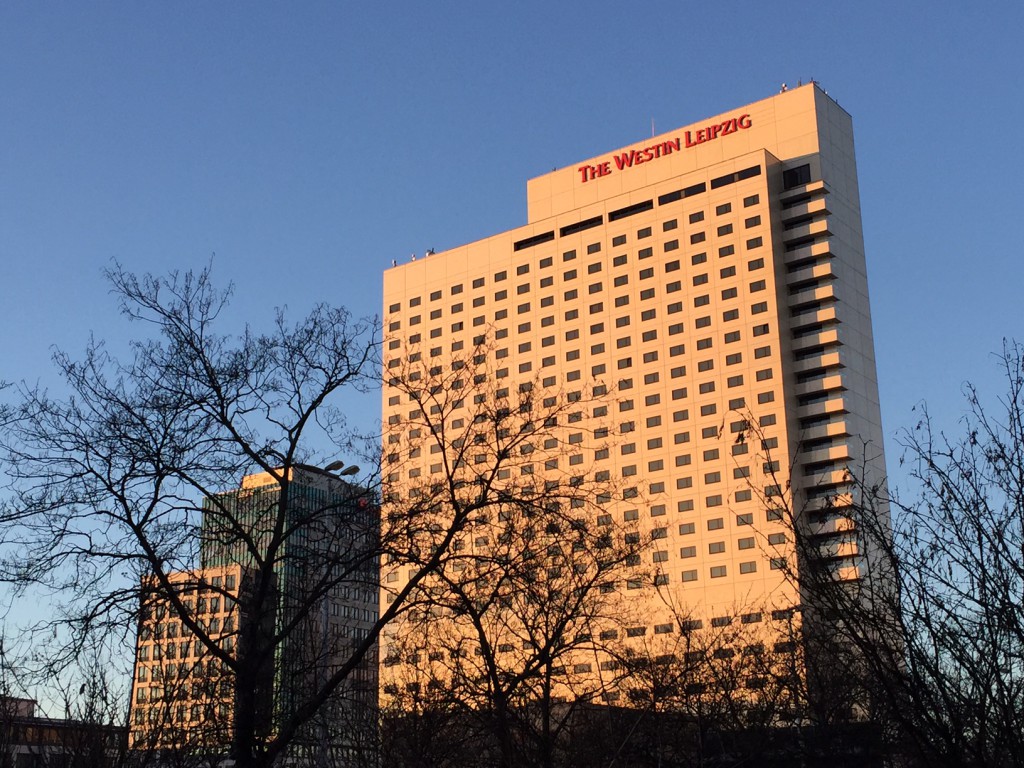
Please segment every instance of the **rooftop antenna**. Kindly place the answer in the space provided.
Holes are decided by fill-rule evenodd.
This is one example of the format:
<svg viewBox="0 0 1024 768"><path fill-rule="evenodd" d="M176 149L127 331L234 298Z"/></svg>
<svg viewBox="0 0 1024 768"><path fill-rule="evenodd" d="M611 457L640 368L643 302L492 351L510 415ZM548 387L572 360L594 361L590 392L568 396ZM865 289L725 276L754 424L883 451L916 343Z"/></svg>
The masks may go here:
<svg viewBox="0 0 1024 768"><path fill-rule="evenodd" d="M651 135L653 139L656 134L655 133L655 121L652 115L651 122Z"/></svg>

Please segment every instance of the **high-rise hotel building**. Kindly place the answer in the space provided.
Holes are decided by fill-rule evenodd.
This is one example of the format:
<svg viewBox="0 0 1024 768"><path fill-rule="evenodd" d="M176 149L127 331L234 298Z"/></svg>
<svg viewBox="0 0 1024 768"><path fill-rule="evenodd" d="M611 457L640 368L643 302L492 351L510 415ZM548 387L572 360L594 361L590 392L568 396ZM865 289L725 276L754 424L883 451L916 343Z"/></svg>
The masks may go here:
<svg viewBox="0 0 1024 768"><path fill-rule="evenodd" d="M813 83L548 173L527 182L528 222L519 228L394 267L384 273L385 367L395 367L416 354L443 368L487 334L487 354L505 387L527 382L559 392L607 386L616 439L605 461L620 488L609 512L636 522L652 541L644 563L660 573L659 587L633 592L652 630L668 626L667 604L705 621L733 616L764 617L801 603L793 521L779 509L795 510L821 557L839 578L856 578L868 566L851 521L834 502L849 490L850 470L873 479L884 476L884 460L851 117ZM382 404L385 423L397 423L418 406L385 381ZM383 580L402 583L384 567Z"/></svg>

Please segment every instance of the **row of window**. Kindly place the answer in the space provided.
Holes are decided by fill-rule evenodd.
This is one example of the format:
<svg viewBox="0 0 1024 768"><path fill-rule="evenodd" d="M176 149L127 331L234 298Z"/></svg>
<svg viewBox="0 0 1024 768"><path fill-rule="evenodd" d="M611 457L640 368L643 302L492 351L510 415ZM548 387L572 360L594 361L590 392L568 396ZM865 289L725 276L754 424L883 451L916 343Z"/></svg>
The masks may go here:
<svg viewBox="0 0 1024 768"><path fill-rule="evenodd" d="M708 569L708 575L710 579L724 578L728 576L728 566L723 564L712 566ZM738 574L745 575L757 573L757 561L739 562ZM682 570L680 581L684 583L691 583L699 580L699 574L698 569ZM785 570L787 565L786 558L770 558L769 563L770 570ZM667 585L671 582L668 574L660 574L656 577L656 583ZM658 582L659 577L664 577L663 581Z"/></svg>
<svg viewBox="0 0 1024 768"><path fill-rule="evenodd" d="M733 264L719 269L719 279L727 280L736 276L738 272ZM654 267L640 269L637 275L639 281L653 280L656 276ZM706 271L692 276L693 287L698 287L709 282L710 276ZM630 274L621 274L613 277L612 285L617 288L629 285ZM592 295L602 292L606 286L602 280L587 285L586 294ZM747 271L755 271L764 268L764 258L754 258L747 262ZM580 289L565 290L562 298L567 303L581 298ZM707 252L691 255L691 266L701 266L707 262ZM671 281L665 284L667 294L682 290L682 281ZM532 292L533 286L529 283L522 283L516 290L516 296L524 296ZM666 274L681 270L679 259L664 264ZM456 302L450 306L449 313L455 315L465 311L466 303ZM540 299L540 308L554 306L556 296L552 295ZM509 299L509 291L501 290L494 293L494 302L501 302ZM422 324L424 316L416 313L407 320L410 327ZM654 299L656 292L652 288L640 291L640 300ZM428 319L434 321L443 317L443 308L436 308L429 313ZM472 308L480 308L487 304L486 296L478 296L472 302ZM392 332L402 329L401 320L393 319L388 324L388 330ZM570 282L579 276L575 269L564 272L564 282ZM531 303L519 304L516 310L519 315L530 311ZM616 298L616 306L625 306L631 298L627 295ZM547 278L539 283L540 289L552 287L554 278ZM751 292L763 289L765 280L751 283ZM761 247L761 238L748 242L748 249ZM720 251L720 256L732 255L732 246L724 246ZM508 310L499 310L494 319L502 319L508 316ZM485 322L485 315L473 319L475 325ZM601 263L592 265L591 272L600 272Z"/></svg>
<svg viewBox="0 0 1024 768"><path fill-rule="evenodd" d="M227 671L226 665L217 658L202 658L192 661L174 662L157 666L136 665L136 676L139 681L151 680L157 682L165 680L214 677ZM234 648L233 641L230 649Z"/></svg>
<svg viewBox="0 0 1024 768"><path fill-rule="evenodd" d="M170 724L204 723L208 724L214 722L216 712L216 722L226 722L231 712L230 705L226 702L220 702L215 705L211 703L202 705L194 704L188 706L180 704L176 707L164 706L138 707L134 708L133 721L134 725L141 726L148 724L153 726ZM174 734L169 734L172 739ZM178 743L172 746L180 746Z"/></svg>
<svg viewBox="0 0 1024 768"><path fill-rule="evenodd" d="M581 275L577 269L568 269L562 273L562 282L566 283L578 279ZM691 255L689 263L693 266L698 266L707 262L707 252ZM603 272L605 262L594 262L587 266L586 274L591 275ZM534 285L528 282L517 285L514 295L525 295L533 290ZM640 280L653 279L655 270L653 266L640 270L637 276ZM676 259L663 265L665 274L681 269L680 260ZM628 256L623 254L612 258L612 268L628 265ZM663 245L664 252L668 253L679 249L679 240L668 240ZM628 284L630 275L623 273L614 276L614 285L619 286ZM494 301L503 301L509 299L509 289L500 289L494 293ZM538 285L540 289L554 286L554 277L549 276L541 279ZM695 233L690 237L691 245L702 242L706 239L704 233ZM458 313L464 310L465 306L464 302L456 302L450 306L450 313ZM764 244L761 238L746 241L748 251ZM485 306L486 296L478 295L471 302L473 307ZM430 319L439 319L443 313L442 307L430 311L429 315ZM654 255L650 248L639 251L638 256L642 260ZM726 225L718 229L718 235L723 236L731 233L732 225ZM760 217L754 217L746 221L746 226L755 226L760 224ZM418 314L410 317L410 324L418 324L423 316ZM400 303L390 304L389 311L393 314L400 310ZM735 250L728 250L729 246L723 246L727 251L719 250L720 256L732 255ZM724 278L735 273L735 267L722 270ZM409 303L414 307L421 303L415 298ZM430 297L440 299L441 292L437 291ZM461 293L461 286L455 286L453 293Z"/></svg>
<svg viewBox="0 0 1024 768"><path fill-rule="evenodd" d="M599 216L578 224L563 228L563 236L598 226L602 223ZM761 216L744 217L744 229L751 229L761 224ZM688 215L688 222L692 225L704 221L705 215L704 211L696 211ZM553 268L555 258L550 256L540 259L537 263L540 270ZM678 228L678 219L670 219L662 222L662 232L669 232ZM516 266L515 276L522 276L531 272L531 263L527 262ZM492 282L497 283L507 280L509 276L509 270L501 270L493 274ZM636 239L641 240L653 236L652 227L648 226L637 231ZM721 216L730 213L732 209L731 202L716 206L716 215ZM569 250L562 254L562 264L577 259L577 250ZM726 224L715 228L719 236L726 236L732 232L732 224ZM757 194L744 198L743 205L749 207L756 205L761 201ZM459 283L449 287L449 295L456 296L464 292L464 284ZM612 238L612 247L619 247L626 244L627 236L623 234ZM472 288L477 290L486 286L486 277L478 277L472 281ZM601 252L601 243L592 243L585 248L588 255ZM422 305L422 297L410 297L408 307L413 308ZM440 301L444 291L434 290L429 295L429 301ZM402 310L401 302L396 302L389 305L388 312L393 314ZM619 266L625 263L625 256L617 256L613 261L613 266ZM545 232L535 244L552 240ZM648 209L642 203L631 207L637 212ZM691 242L701 242L692 239L697 233L691 233ZM589 265L588 270L594 270L594 265ZM666 251L674 249L666 246Z"/></svg>
<svg viewBox="0 0 1024 768"><path fill-rule="evenodd" d="M712 298L710 293L693 295L692 303L695 310L711 304ZM721 301L739 298L739 285L720 288ZM677 280L664 283L663 288L666 295L681 292L683 288L682 281ZM767 281L763 279L750 282L746 290L750 295L767 289ZM639 291L640 302L652 301L659 295L655 286ZM624 294L615 298L609 307L621 308L629 305L632 300L632 295ZM535 310L532 302L527 301L516 306L515 315L532 314ZM600 281L587 286L587 296L595 296L603 292L606 285ZM603 313L606 308L602 300L589 305L588 310L590 315ZM489 321L486 315L476 315L469 322L471 327L485 326ZM684 311L684 303L679 301L665 306L669 315ZM694 287L698 288L708 283L709 277L706 272L693 277ZM494 313L493 323L509 319L509 309L499 309ZM579 291L574 289L563 294L565 302L570 303L581 298ZM554 307L555 295L541 298L539 305L540 309ZM457 333L466 330L466 321L459 320L450 325L450 332ZM444 334L444 327L436 326L427 333L428 338L438 338ZM565 322L579 319L579 309L570 309L565 312ZM764 259L756 259L748 263L749 270L763 269ZM412 333L406 342L413 345L421 342L423 337L418 333ZM388 324L389 333L401 330L401 321L395 320ZM541 319L541 328L555 323L555 315ZM411 326L419 325L422 317L418 315L410 319ZM402 345L393 339L389 343L389 349L395 349ZM457 314L463 310L462 305L457 305L452 311ZM734 275L729 269L724 269L727 278ZM737 319L726 314L725 319ZM767 305L759 311L766 311ZM518 329L521 334L525 329ZM437 317L441 317L439 309Z"/></svg>
<svg viewBox="0 0 1024 768"><path fill-rule="evenodd" d="M464 369L468 362L478 366L486 362L487 356L484 346L490 341L486 333L473 338L473 343L477 350L470 359L455 358L450 365L452 371ZM722 338L726 345L742 341L742 330L725 331ZM668 351L670 358L687 354L685 342L669 346ZM640 344L658 340L659 328L641 332ZM564 332L565 343L570 343L581 339L581 328L572 328ZM695 340L698 351L714 348L714 339L709 336ZM423 361L423 352L414 347L405 360L409 363L417 363ZM666 330L669 335L677 335L685 332L685 324L681 322L669 325ZM660 349L644 353L644 364L659 361ZM633 319L629 314L615 319L615 328L628 327ZM554 334L540 338L541 349L557 344L557 338ZM590 355L604 354L607 350L604 341L590 346ZM724 358L727 366L742 362L741 353L731 353ZM767 335L769 328L768 324L761 324L753 327L753 337ZM641 323L657 319L657 310L653 309L640 314ZM598 336L606 330L603 322L590 326L589 336ZM754 349L755 359L770 357L770 348L765 346ZM402 358L396 357L388 360L385 367L390 370L402 367ZM532 351L533 340L519 343L517 350L520 354ZM729 310L723 314L723 322L739 319L739 310ZM694 325L697 330L711 324L711 317L702 317L695 320ZM508 356L510 351L509 347L499 347L494 352L495 359L502 359ZM461 352L465 346L464 340L454 340L451 345L451 353ZM622 337L615 342L618 348L624 348L632 345L632 337ZM495 330L494 340L500 341L508 337L508 328ZM431 358L440 357L444 351L442 347L431 347L428 353ZM567 361L579 359L580 349L566 351ZM430 367L427 373L432 376L440 375L443 371L440 365ZM527 333L533 328L529 322L519 328L519 333ZM540 320L542 327L553 324L554 316ZM397 340L388 345L392 350L401 344ZM701 362L710 369L714 363ZM419 344L418 336L415 341L410 340L410 344ZM673 312L674 306L669 306L669 314Z"/></svg>
<svg viewBox="0 0 1024 768"><path fill-rule="evenodd" d="M596 363L591 368L590 375L599 380L608 374L611 363L616 371L626 371L634 367L634 356L628 354L605 363ZM641 353L639 359L645 366L659 361L662 349L656 349ZM744 374L736 374L725 379L726 388L736 388L744 385ZM774 374L772 368L765 368L755 371L755 380L759 382L772 380ZM546 355L539 360L539 369L555 367L557 362L556 355ZM697 369L701 374L715 369L714 360L710 358L698 362ZM701 395L716 391L717 384L713 380L699 384L698 390ZM668 351L670 357L686 355L685 343L669 346ZM581 381L582 369L565 371L564 378L566 382ZM415 369L409 372L405 384L423 380L424 370ZM616 349L627 349L633 345L633 336L624 336L616 341ZM518 364L517 369L520 374L533 372L535 360L529 360ZM488 371L473 373L472 383L477 386L488 380ZM742 353L734 353L725 357L725 365L734 365L742 362ZM503 379L509 376L511 370L505 366L492 371L494 379ZM669 370L670 378L680 378L686 375L685 366L677 366ZM468 383L468 378L449 381L445 384L451 389L460 389ZM770 347L765 346L755 350L755 358L765 358L771 355ZM567 363L580 359L580 350L568 350L565 354ZM687 388L672 390L672 400L687 398ZM387 364L392 374L397 373L401 365L400 359L396 358ZM404 383L401 378L393 375L388 380L388 386L397 387ZM434 378L442 373L441 366L435 366L425 372ZM592 354L596 356L604 353L605 349L603 343L592 347ZM507 347L494 353L497 360L505 359L509 353ZM462 370L465 366L464 361L456 361L452 364L453 370ZM482 364L487 358L478 355L473 364ZM543 379L552 382L541 386L555 386L555 376ZM525 354L533 349L530 341L520 354ZM648 340L653 341L658 338L655 330ZM413 353L415 363L422 359ZM668 333L673 334L673 327L669 326ZM400 400L388 404L396 406ZM628 405L619 410L629 410ZM643 334L640 343L645 343ZM397 394L390 398L401 398Z"/></svg>
<svg viewBox="0 0 1024 768"><path fill-rule="evenodd" d="M743 218L743 229L752 229L762 224L760 214ZM734 232L734 223L716 225L715 232L718 237L725 237ZM670 232L678 229L678 219L670 219L661 222L662 232ZM494 284L509 280L509 269L496 271L491 279ZM539 271L554 267L554 256L548 256L537 261ZM690 232L689 237L691 245L706 241L707 232ZM690 213L687 220L691 226L705 220L704 211ZM516 266L515 276L522 276L530 273L532 264L528 262ZM653 236L652 226L648 226L637 231L637 241ZM575 260L578 254L574 248L562 253L562 264ZM458 296L464 292L465 284L459 283L448 287L449 295ZM588 245L585 250L588 255L599 253L603 250L600 241ZM487 286L486 278L481 276L472 280L472 289L478 290ZM627 238L625 234L612 237L612 248L626 245ZM732 211L731 203L725 203L716 207L716 214L720 216ZM759 194L744 198L744 208L759 204ZM581 229L588 229L602 224L599 216L586 221ZM432 302L441 300L444 294L443 290L434 290L427 297ZM667 253L679 247L678 240L670 240L662 246ZM588 273L592 274L603 269L603 262L596 262L588 266ZM388 314L400 312L402 308L401 302L395 302L388 305ZM423 299L419 296L409 298L408 308L421 306ZM613 267L627 264L627 256L621 255L613 258ZM653 255L651 247L639 250L639 258L644 259ZM570 225L567 230L581 225ZM537 241L548 242L550 238Z"/></svg>
<svg viewBox="0 0 1024 768"><path fill-rule="evenodd" d="M722 302L739 297L739 285L720 288ZM754 294L768 288L765 278L749 282L746 293ZM710 276L705 272L692 276L693 287L697 288L709 284ZM666 295L682 291L682 281L672 281L664 284ZM630 305L632 297L627 294L614 298L613 305L616 309ZM658 295L656 289L652 288L640 292L639 301L650 301ZM711 296L698 296L693 297L694 307L701 307L711 302ZM721 280L736 276L735 267L730 266L720 270ZM604 284L599 282L588 286L588 296L603 292ZM750 271L763 269L764 259L754 259L747 264ZM532 304L528 302L517 306L515 314L529 314L532 310ZM580 298L579 290L566 291L563 299L568 303ZM657 316L657 309L649 309L641 313L641 322L650 320ZM597 314L606 310L602 301L589 306L589 314ZM475 327L487 324L486 314L473 317L471 324ZM540 299L541 309L554 306L555 296ZM429 331L428 336L433 339L442 335L443 328L437 327ZM628 284L628 275L615 279L615 288ZM507 319L508 310L499 310L495 314L495 321ZM667 306L669 314L682 311L682 303ZM407 342L414 345L423 339L419 334L412 334ZM421 323L421 315L414 315L409 321L410 327ZM452 329L453 333L465 329L465 323L460 320ZM400 330L400 320L389 323L389 331ZM401 345L399 340L390 340L388 349L398 349ZM452 314L463 312L463 305L457 304L452 307ZM441 317L441 310L437 310L431 314L431 321ZM555 323L553 315L547 325ZM566 320L576 319L577 317L566 317ZM641 280L648 278L641 276Z"/></svg>
<svg viewBox="0 0 1024 768"><path fill-rule="evenodd" d="M701 182L682 189L663 194L658 197L658 206L665 205L706 192L709 184ZM726 174L711 180L710 189L718 189L733 183L761 175L761 166L754 166L734 173ZM612 211L609 215L609 221L614 221L646 211L653 210L653 199L631 205L625 208ZM551 230L517 241L512 245L515 252L555 240L555 231ZM600 215L583 221L561 227L558 234L563 237L600 226L604 220ZM757 203L758 195L746 197L744 202L750 201L749 206ZM723 210L727 213L730 209L729 204L718 206L717 210ZM588 253L592 247L599 251L600 243L588 245Z"/></svg>

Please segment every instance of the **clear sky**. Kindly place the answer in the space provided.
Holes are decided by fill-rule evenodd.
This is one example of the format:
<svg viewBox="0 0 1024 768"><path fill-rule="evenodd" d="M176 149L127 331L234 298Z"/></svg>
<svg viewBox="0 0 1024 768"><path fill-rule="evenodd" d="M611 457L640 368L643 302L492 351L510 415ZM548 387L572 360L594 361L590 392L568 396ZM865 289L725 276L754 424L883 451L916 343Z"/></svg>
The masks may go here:
<svg viewBox="0 0 1024 768"><path fill-rule="evenodd" d="M215 275L236 285L235 319L263 326L281 304L300 314L316 301L345 304L358 314L379 313L381 273L395 259L458 245L525 223L525 180L650 135L652 118L659 133L776 93L781 84L816 79L854 117L884 425L888 437L912 422L911 406L923 398L951 429L962 407L961 384L971 378L993 393L1000 385L991 355L1006 336L1023 339L1024 250L1014 232L1024 216L1024 69L1021 53L1023 3L779 2L407 2L49 2L6 0L0 6L0 298L6 331L0 337L0 379L51 380L50 346L80 351L91 332L118 345L128 333L107 294L100 272L113 258L140 272L201 267L214 255ZM364 421L379 408L373 397L361 409Z"/></svg>

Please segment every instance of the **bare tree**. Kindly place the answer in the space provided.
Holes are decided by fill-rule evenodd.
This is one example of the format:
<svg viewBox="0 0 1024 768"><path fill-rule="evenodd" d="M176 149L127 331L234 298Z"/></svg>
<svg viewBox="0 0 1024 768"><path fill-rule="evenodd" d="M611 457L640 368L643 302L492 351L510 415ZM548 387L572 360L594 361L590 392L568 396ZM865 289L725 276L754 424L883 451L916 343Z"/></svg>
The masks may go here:
<svg viewBox="0 0 1024 768"><path fill-rule="evenodd" d="M487 542L451 555L423 592L415 620L407 622L405 629L423 650L412 652L467 710L475 713L498 746L501 764L555 765L560 739L579 703L597 700L619 676L607 667L606 639L625 631L625 616L618 589L625 589L627 579L643 580L632 564L643 548L640 538L594 525L591 515L571 516L555 497L538 500L528 498L504 504L486 533Z"/></svg>
<svg viewBox="0 0 1024 768"><path fill-rule="evenodd" d="M381 764L400 768L462 768L476 764L482 757L480 747L482 739L474 713L466 709L462 699L452 691L449 678L432 674L431 668L415 663L409 663L400 668L390 667L386 678L390 687L381 711ZM402 658L409 661L421 646L419 641L407 648L395 641L392 647L393 659Z"/></svg>
<svg viewBox="0 0 1024 768"><path fill-rule="evenodd" d="M627 672L623 682L630 705L643 714L645 722L638 728L649 751L645 758L649 765L718 763L723 765L740 764L755 759L762 764L791 760L800 756L801 744L795 733L806 721L806 683L802 643L792 610L771 610L765 606L738 606L732 615L707 622L676 606L672 630L623 649L623 665ZM624 739L621 747L635 753L637 747Z"/></svg>
<svg viewBox="0 0 1024 768"><path fill-rule="evenodd" d="M929 766L1004 766L1024 764L1024 528L1024 348L1013 342L1005 344L1000 361L1007 387L995 407L985 404L974 387L966 384L967 409L959 436L939 430L924 404L914 427L901 433L902 465L909 469L908 496L889 495L885 486L868 484L852 469L847 490L810 509L790 510L805 521L800 542L800 586L805 597L804 622L815 685L826 693L811 703L817 711L838 701L838 683L847 682L846 717L876 723L894 760ZM841 577L850 562L842 546L853 536L860 554L855 579Z"/></svg>
<svg viewBox="0 0 1024 768"><path fill-rule="evenodd" d="M361 631L341 636L328 664L323 654L301 673L302 684L290 686L285 707L275 687L272 712L259 692L269 670L280 669L284 649L303 647L317 631L328 638L326 606L345 601L345 590L361 590L368 603L377 590L376 566L381 551L402 552L417 509L385 516L381 531L372 477L365 487L337 481L346 493L307 494L306 470L355 448L337 403L339 393L373 387L376 370L376 321L354 321L344 310L320 306L294 325L279 312L271 332L226 335L217 329L229 295L214 288L208 271L139 278L117 266L107 275L124 314L147 331L122 361L98 341L91 341L81 361L61 352L54 357L67 394L51 395L43 388L23 386L3 441L3 459L13 487L3 527L3 577L24 589L46 590L60 601L60 614L38 628L57 638L41 655L55 669L87 651L97 634L115 634L131 647L144 612L162 605L170 622L201 651L203 675L213 666L229 686L230 750L237 766L270 765L315 729L316 715L373 664L377 637L424 575L436 567L438 554L421 556L410 584L381 614L364 615ZM245 575L246 589L233 591L209 575L209 553L217 550ZM302 589L286 590L281 579L310 552L300 543L329 539L299 576ZM224 494L254 474L264 480L262 501L242 504L246 489ZM219 599L223 616L204 615L199 608ZM225 604L231 604L236 620L230 632L224 630ZM163 659L163 667L175 666L175 678L198 673Z"/></svg>
<svg viewBox="0 0 1024 768"><path fill-rule="evenodd" d="M389 488L437 512L435 532L419 532L423 551L437 551L440 532L456 533L437 569L417 587L404 620L388 632L383 674L391 703L442 691L459 703L458 716L450 721L456 742L474 733L484 763L555 765L557 745L577 703L597 699L615 674L599 674L601 633L619 633L624 615L621 595L628 583L652 580L639 564L645 544L636 528L614 523L606 507L624 492L581 450L582 434L589 433L588 456L615 440L606 424L590 415L610 398L600 385L572 393L555 390L539 381L518 383L512 391L488 368L485 333L478 347L444 371L424 363L414 349L408 356L413 362L391 370L389 392L399 392L416 406L408 420L390 425L385 438ZM385 565L385 591L402 584L403 561L393 555ZM569 442L567 426L576 436Z"/></svg>

